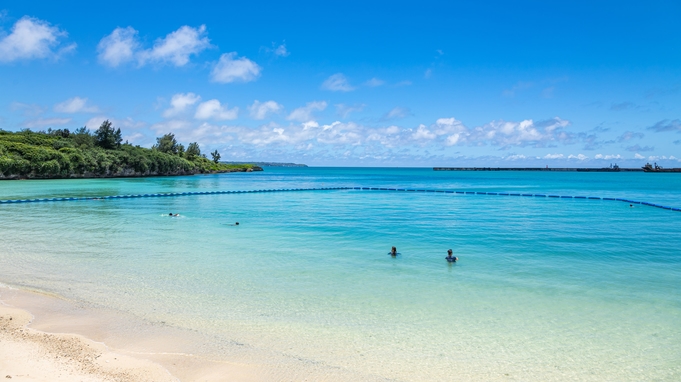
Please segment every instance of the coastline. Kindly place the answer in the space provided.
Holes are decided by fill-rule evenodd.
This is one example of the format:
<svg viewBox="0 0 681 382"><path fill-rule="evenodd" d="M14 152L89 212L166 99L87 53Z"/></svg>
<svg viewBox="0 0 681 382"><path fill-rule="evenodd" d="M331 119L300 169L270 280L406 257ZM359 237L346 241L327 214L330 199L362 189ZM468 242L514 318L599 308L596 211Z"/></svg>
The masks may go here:
<svg viewBox="0 0 681 382"><path fill-rule="evenodd" d="M5 175L0 171L0 180L41 180L64 179L95 179L118 178L134 178L157 177L180 176L208 175L215 174L241 172L246 172L263 171L263 168L259 166L253 166L251 167L233 168L222 170L204 172L186 171L182 171L167 173L156 173L158 172L143 173L132 171L125 171L118 173L107 173L103 174L91 173L60 175L41 175L32 173L23 175L19 174L13 174Z"/></svg>
<svg viewBox="0 0 681 382"><path fill-rule="evenodd" d="M310 380L343 381L350 380L385 381L384 378L359 373L324 364L315 360L307 360L276 353L267 349L254 349L246 344L234 343L229 346L214 347L205 335L148 321L125 313L68 300L57 295L0 284L0 369L4 378L20 381L67 381L76 380L89 382L110 381L249 381Z"/></svg>

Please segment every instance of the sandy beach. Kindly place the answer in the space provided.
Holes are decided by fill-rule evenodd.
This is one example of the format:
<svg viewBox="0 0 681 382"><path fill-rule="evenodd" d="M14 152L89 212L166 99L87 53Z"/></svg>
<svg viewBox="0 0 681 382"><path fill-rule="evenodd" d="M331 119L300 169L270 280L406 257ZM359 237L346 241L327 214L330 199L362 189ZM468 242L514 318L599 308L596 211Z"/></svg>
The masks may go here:
<svg viewBox="0 0 681 382"><path fill-rule="evenodd" d="M40 292L13 288L0 284L0 375L8 380L17 381L219 381L323 380L328 381L362 380L383 381L380 377L363 374L313 361L282 355L263 349L253 349L238 343L231 348L216 349L210 347L202 336L195 333L150 322L112 310L83 305L60 297ZM196 353L187 351L201 349Z"/></svg>
<svg viewBox="0 0 681 382"><path fill-rule="evenodd" d="M28 327L34 318L28 311L3 304L0 307L0 369L4 378L19 381L85 381L89 382L104 381L176 381L169 371L157 364L148 360L127 356L111 350L106 345L75 334L66 334L48 333Z"/></svg>

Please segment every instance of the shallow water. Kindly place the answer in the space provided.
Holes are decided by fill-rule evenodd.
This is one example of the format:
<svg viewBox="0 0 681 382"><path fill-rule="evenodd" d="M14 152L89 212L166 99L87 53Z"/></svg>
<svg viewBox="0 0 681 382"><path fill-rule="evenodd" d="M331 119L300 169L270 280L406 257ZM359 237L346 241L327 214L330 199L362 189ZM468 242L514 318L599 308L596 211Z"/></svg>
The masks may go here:
<svg viewBox="0 0 681 382"><path fill-rule="evenodd" d="M371 375L404 380L515 379L576 380L678 380L681 375L681 213L619 202L449 194L342 190L240 194L0 205L0 282L54 292L72 299L125 311L142 318L210 334L216 342L237 343ZM613 173L436 172L423 169L269 168L262 173L136 179L9 181L0 183L0 199L9 199L222 190L352 186L377 187L416 187L495 192L518 192L629 198L681 208L681 179L678 174ZM461 259L454 265L444 262L448 247ZM401 254L396 259L386 255L393 244ZM181 213L179 218L166 217L169 212Z"/></svg>

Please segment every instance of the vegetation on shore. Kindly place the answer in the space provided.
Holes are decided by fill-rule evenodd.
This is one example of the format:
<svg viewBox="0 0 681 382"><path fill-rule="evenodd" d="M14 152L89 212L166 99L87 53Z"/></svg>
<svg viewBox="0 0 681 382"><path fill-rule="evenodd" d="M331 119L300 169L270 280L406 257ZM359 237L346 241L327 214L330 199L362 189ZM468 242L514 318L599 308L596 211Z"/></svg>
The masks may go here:
<svg viewBox="0 0 681 382"><path fill-rule="evenodd" d="M126 177L164 175L187 175L203 173L259 171L260 167L248 164L235 165L219 163L220 155L217 150L211 153L213 160L209 160L201 151L198 143L194 142L185 147L177 141L172 133L157 138L157 143L150 149L122 142L121 130L114 128L107 119L96 131L92 132L83 127L71 132L66 129L49 130L40 132L25 130L18 132L11 132L0 130L0 179L55 178Z"/></svg>

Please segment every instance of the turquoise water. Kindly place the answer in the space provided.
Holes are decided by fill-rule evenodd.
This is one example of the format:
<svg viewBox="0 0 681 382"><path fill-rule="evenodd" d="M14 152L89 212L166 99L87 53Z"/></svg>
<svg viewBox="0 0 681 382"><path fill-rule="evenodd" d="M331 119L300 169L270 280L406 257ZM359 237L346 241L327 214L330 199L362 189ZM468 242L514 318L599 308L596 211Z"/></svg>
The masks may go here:
<svg viewBox="0 0 681 382"><path fill-rule="evenodd" d="M681 372L681 213L611 201L550 199L470 195L341 190L285 193L240 194L0 205L0 282L53 292L75 300L123 310L145 319L197 331L213 338L217 345L237 343L370 376L401 380L680 380ZM439 172L423 169L268 168L262 173L136 179L9 181L0 183L0 199L16 199L171 192L350 186L445 189L619 197L681 207L681 177L677 174L605 173ZM450 247L461 260L452 266L442 259ZM386 255L393 244L401 254L397 259ZM169 212L181 213L179 218L166 217Z"/></svg>

